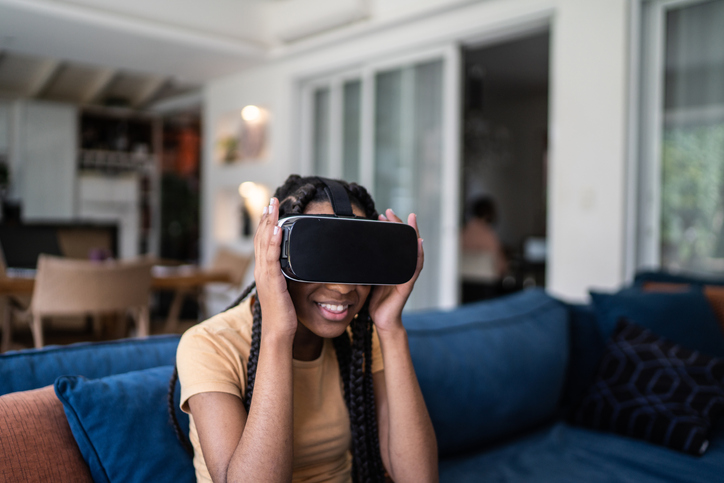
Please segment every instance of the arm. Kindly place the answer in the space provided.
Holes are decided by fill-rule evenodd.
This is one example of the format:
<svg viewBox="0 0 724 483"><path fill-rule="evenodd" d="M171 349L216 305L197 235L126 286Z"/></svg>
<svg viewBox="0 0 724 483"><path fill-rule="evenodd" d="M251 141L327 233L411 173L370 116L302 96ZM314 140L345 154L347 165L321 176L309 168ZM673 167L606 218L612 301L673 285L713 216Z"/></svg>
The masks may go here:
<svg viewBox="0 0 724 483"><path fill-rule="evenodd" d="M292 347L297 320L278 262L282 231L274 232L278 217L278 201L273 199L269 213L263 215L255 240L257 293L262 307L263 323L253 400L248 416L239 397L222 393L201 393L189 398L189 406L195 422L205 460L214 482L239 481L290 481L292 476L293 418Z"/></svg>
<svg viewBox="0 0 724 483"><path fill-rule="evenodd" d="M411 482L434 482L438 480L437 445L434 432L415 373L410 354L407 335L401 320L402 309L422 268L424 257L421 238L418 242L418 266L412 280L406 284L392 287L374 287L369 312L375 322L380 342L385 369L373 375L373 380L378 420L380 446L383 462L388 472L396 483ZM389 209L386 216L392 221L401 222ZM415 215L410 215L407 222L417 229Z"/></svg>

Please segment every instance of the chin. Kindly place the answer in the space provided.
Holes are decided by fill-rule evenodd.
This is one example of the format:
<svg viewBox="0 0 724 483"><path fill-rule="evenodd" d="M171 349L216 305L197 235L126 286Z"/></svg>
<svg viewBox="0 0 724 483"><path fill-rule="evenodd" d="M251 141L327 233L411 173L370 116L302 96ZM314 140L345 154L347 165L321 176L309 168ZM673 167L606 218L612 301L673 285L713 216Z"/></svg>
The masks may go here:
<svg viewBox="0 0 724 483"><path fill-rule="evenodd" d="M321 323L314 324L313 327L309 327L315 334L321 337L326 338L332 339L337 337L344 333L347 328L351 322L351 320L348 322L343 321L335 322L331 322L325 321Z"/></svg>

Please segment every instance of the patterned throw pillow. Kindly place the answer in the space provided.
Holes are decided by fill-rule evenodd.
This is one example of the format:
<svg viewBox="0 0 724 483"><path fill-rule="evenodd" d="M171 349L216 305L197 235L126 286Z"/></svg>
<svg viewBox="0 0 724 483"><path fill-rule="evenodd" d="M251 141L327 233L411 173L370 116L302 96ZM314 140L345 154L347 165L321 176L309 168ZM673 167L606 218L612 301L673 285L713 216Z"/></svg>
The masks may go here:
<svg viewBox="0 0 724 483"><path fill-rule="evenodd" d="M637 325L620 320L606 350L593 383L573 414L573 422L594 429L609 431L644 440L697 456L705 452L709 443L709 435L712 423L724 410L724 359L713 358L678 346Z"/></svg>

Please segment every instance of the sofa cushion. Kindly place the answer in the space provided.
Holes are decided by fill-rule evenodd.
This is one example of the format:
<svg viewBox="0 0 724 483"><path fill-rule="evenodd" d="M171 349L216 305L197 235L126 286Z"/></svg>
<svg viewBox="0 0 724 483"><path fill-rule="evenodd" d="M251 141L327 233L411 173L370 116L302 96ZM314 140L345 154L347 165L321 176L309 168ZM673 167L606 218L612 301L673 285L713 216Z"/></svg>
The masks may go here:
<svg viewBox="0 0 724 483"><path fill-rule="evenodd" d="M670 483L720 482L724 473L724 426L717 427L709 449L703 456L698 458L640 440L624 437L611 433L595 431L560 422L515 440L481 452L440 459L440 483L518 482L525 483Z"/></svg>
<svg viewBox="0 0 724 483"><path fill-rule="evenodd" d="M592 349L602 351L605 345L605 341L598 327L595 309L591 304L567 304L569 316L570 358L568 365L565 385L561 401L564 411L578 402L588 388L595 373L599 360L598 356L591 357Z"/></svg>
<svg viewBox="0 0 724 483"><path fill-rule="evenodd" d="M599 327L604 342L612 335L619 319L624 318L645 328L675 343L711 356L724 357L724 334L706 297L700 288L693 286L690 290L669 293L649 292L633 289L624 290L614 294L591 292L592 299L598 318ZM599 347L599 359L603 352L603 347Z"/></svg>
<svg viewBox="0 0 724 483"><path fill-rule="evenodd" d="M62 403L73 434L95 482L121 481L126 482L192 482L196 480L191 457L187 454L178 440L170 423L167 411L167 388L174 366L163 366L91 380L78 376L60 376L55 383L55 391ZM174 408L182 426L184 433L188 435L188 417L178 409L178 389Z"/></svg>
<svg viewBox="0 0 724 483"><path fill-rule="evenodd" d="M568 328L566 307L540 290L529 290L499 299L466 305L450 311L432 311L402 315L407 330L413 363L436 432L440 453L445 454L467 450L540 424L553 416L561 393L568 357Z"/></svg>
<svg viewBox="0 0 724 483"><path fill-rule="evenodd" d="M62 405L55 395L52 386L0 396L0 482L43 481L75 483L92 482L91 474L76 444L65 416Z"/></svg>
<svg viewBox="0 0 724 483"><path fill-rule="evenodd" d="M64 375L81 375L91 378L95 378L174 363L176 350L180 336L176 335L166 335L137 339L127 339L97 343L80 343L64 346L51 346L38 350L26 350L10 352L0 355L0 395L18 391L33 389L53 384L57 377Z"/></svg>
<svg viewBox="0 0 724 483"><path fill-rule="evenodd" d="M648 330L621 319L599 367L597 376L574 415L574 422L595 429L609 431L645 440L697 456L703 454L709 445L709 434L713 418L718 417L724 408L724 359L716 359L687 349L661 338Z"/></svg>

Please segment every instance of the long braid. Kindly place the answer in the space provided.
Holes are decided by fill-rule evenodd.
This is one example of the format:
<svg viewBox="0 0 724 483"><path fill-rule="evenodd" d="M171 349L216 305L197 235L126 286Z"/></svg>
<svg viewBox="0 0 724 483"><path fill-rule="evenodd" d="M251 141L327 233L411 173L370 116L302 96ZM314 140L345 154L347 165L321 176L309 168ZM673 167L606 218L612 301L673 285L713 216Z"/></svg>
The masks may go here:
<svg viewBox="0 0 724 483"><path fill-rule="evenodd" d="M247 380L246 389L243 401L245 409L249 414L255 382L256 371L257 367L261 338L261 327L262 319L260 302L257 296L252 309L253 318L252 331L252 338L250 347L250 351L247 363Z"/></svg>
<svg viewBox="0 0 724 483"><path fill-rule="evenodd" d="M352 322L352 346L350 376L350 388L349 409L352 432L353 464L353 473L356 482L369 482L367 428L364 405L365 401L364 382L364 334L366 330L364 322L359 317Z"/></svg>
<svg viewBox="0 0 724 483"><path fill-rule="evenodd" d="M178 378L178 373L176 365L170 379L167 394L167 406L170 420L169 422L173 428L178 440L182 445L185 451L191 456L193 456L193 448L189 440L181 428L175 411L175 403L174 399L175 393L175 389Z"/></svg>
<svg viewBox="0 0 724 483"><path fill-rule="evenodd" d="M369 434L367 441L369 445L369 453L371 457L370 463L372 463L371 476L381 476L384 472L384 466L382 462L379 443L379 438L376 414L376 406L372 374L372 338L374 327L371 319L368 313L365 313L367 321L366 328L364 350L365 371L364 374L365 398L365 416Z"/></svg>

